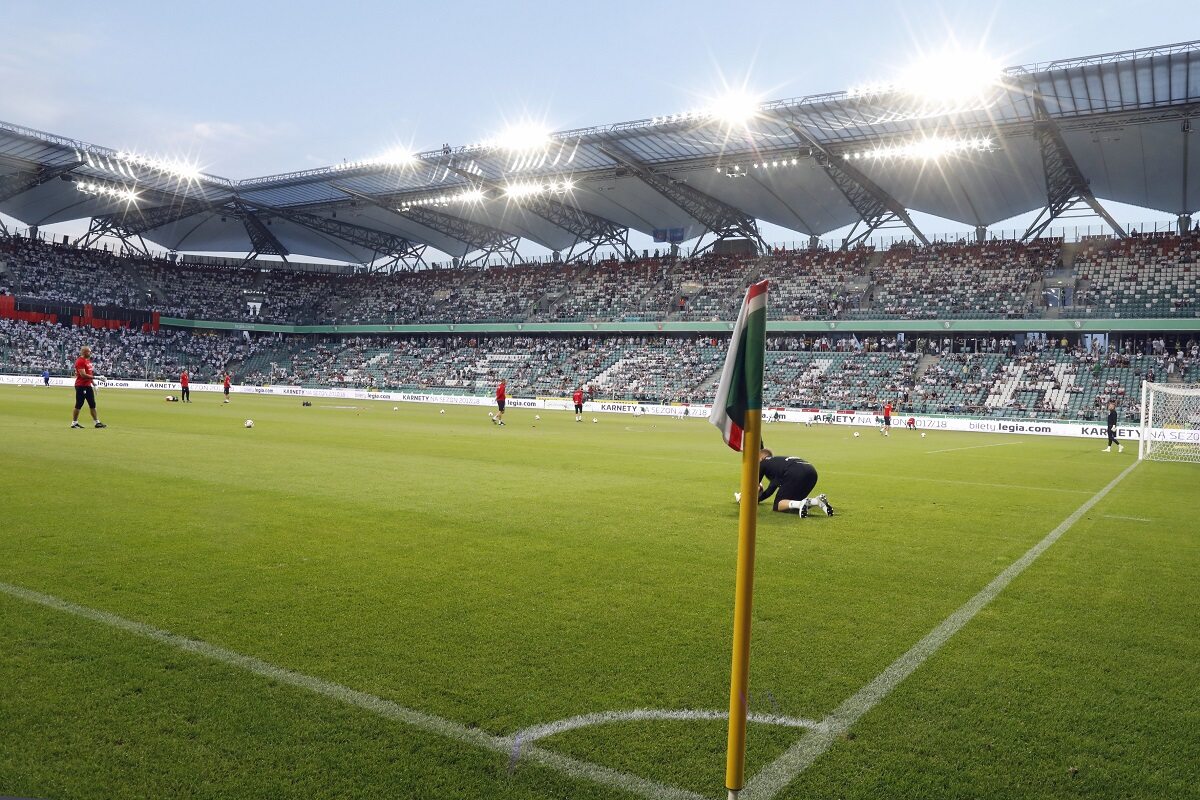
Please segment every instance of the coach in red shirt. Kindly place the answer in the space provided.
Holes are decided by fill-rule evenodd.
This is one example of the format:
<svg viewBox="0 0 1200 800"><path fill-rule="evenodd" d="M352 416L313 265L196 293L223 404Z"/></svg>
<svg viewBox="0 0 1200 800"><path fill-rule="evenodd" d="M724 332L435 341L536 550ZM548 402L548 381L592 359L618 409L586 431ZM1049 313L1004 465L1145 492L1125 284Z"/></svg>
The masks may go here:
<svg viewBox="0 0 1200 800"><path fill-rule="evenodd" d="M95 378L94 369L91 359L91 349L85 345L81 350L80 355L75 362L75 389L76 397L72 420L71 428L82 428L78 421L79 413L85 401L88 405L95 428L106 428L105 424L100 421L97 416L93 382Z"/></svg>

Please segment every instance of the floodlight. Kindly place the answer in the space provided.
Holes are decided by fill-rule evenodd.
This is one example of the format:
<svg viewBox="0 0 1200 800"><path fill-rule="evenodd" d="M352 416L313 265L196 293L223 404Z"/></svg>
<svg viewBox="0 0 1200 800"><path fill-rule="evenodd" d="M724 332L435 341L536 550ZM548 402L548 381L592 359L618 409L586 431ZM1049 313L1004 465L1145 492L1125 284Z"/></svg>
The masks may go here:
<svg viewBox="0 0 1200 800"><path fill-rule="evenodd" d="M953 48L943 51L924 55L901 73L896 83L899 89L912 97L932 103L957 105L976 100L990 89L998 85L1003 73L1000 63L981 51Z"/></svg>
<svg viewBox="0 0 1200 800"><path fill-rule="evenodd" d="M127 203L135 203L140 199L140 195L136 190L103 184L83 181L79 181L74 184L77 190L91 195L109 197L125 201Z"/></svg>
<svg viewBox="0 0 1200 800"><path fill-rule="evenodd" d="M882 145L866 150L845 154L846 158L881 160L905 159L912 160L934 161L945 157L974 152L988 152L996 148L994 141L988 137L959 138L936 136L930 136L919 139L890 145Z"/></svg>
<svg viewBox="0 0 1200 800"><path fill-rule="evenodd" d="M194 164L177 160L161 159L153 158L125 151L115 154L116 160L125 164L144 168L170 175L191 182L198 181L201 176L200 168Z"/></svg>
<svg viewBox="0 0 1200 800"><path fill-rule="evenodd" d="M551 143L550 132L543 127L533 124L520 124L508 128L503 132L486 143L490 146L496 147L515 152L526 152L544 148Z"/></svg>
<svg viewBox="0 0 1200 800"><path fill-rule="evenodd" d="M706 107L705 115L721 122L730 127L739 126L744 126L758 115L760 110L760 101L747 93L738 91L731 91L711 100Z"/></svg>

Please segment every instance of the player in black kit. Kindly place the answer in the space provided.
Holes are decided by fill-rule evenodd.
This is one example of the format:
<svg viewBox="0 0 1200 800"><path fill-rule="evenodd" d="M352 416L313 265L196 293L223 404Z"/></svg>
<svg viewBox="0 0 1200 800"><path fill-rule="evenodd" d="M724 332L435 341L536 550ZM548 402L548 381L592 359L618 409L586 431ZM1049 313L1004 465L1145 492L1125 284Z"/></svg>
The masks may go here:
<svg viewBox="0 0 1200 800"><path fill-rule="evenodd" d="M763 448L760 452L760 479L768 479L768 486L759 492L758 503L778 493L773 504L774 510L782 513L797 512L801 518L808 516L810 508L818 507L829 517L835 512L824 493L814 498L807 497L816 486L818 478L817 471L809 462L795 456L775 456L769 449ZM740 503L740 493L734 492L735 501Z"/></svg>
<svg viewBox="0 0 1200 800"><path fill-rule="evenodd" d="M1118 452L1123 452L1123 445L1117 439L1116 433L1117 419L1117 414L1115 401L1108 404L1107 431L1108 440L1107 445L1102 452L1110 452L1113 444L1117 444L1118 448Z"/></svg>

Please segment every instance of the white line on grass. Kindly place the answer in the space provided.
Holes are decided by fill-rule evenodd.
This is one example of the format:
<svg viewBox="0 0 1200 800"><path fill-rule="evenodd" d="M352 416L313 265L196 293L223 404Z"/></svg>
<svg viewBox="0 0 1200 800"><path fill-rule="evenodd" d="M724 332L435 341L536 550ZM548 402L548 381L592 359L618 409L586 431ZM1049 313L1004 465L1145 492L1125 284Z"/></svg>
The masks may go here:
<svg viewBox="0 0 1200 800"><path fill-rule="evenodd" d="M978 449L1022 444L1024 442L1008 442L1004 443L1000 443L983 445L968 446L936 450L932 451L927 451L927 454L934 454L951 452L974 449Z"/></svg>
<svg viewBox="0 0 1200 800"><path fill-rule="evenodd" d="M1151 522L1151 518L1146 518L1130 516L1114 515L1104 514L1102 518L1142 522Z"/></svg>
<svg viewBox="0 0 1200 800"><path fill-rule="evenodd" d="M100 610L91 608L0 581L0 591L12 597L87 619L292 686L306 690L446 738L546 766L572 777L624 790L642 797L678 800L702 800L700 795L623 772L549 751L534 745L522 746L519 736L498 736L465 726L437 716L410 709L388 700L319 678L286 669L222 647L162 630Z"/></svg>
<svg viewBox="0 0 1200 800"><path fill-rule="evenodd" d="M875 478L887 481L912 481L991 488L1010 489L1025 491L1042 491L1081 494L1089 494L1087 490L999 483L953 480L936 477L931 477L897 474L882 475L878 474L855 472L845 472L840 470L836 472L840 476Z"/></svg>
<svg viewBox="0 0 1200 800"><path fill-rule="evenodd" d="M683 721L728 720L728 711L712 710L694 710L635 709L624 711L611 711L586 714L530 727L515 734L512 738L524 741L534 741L568 731L603 724L638 721ZM815 729L821 724L815 721L781 715L751 713L748 717L749 722L786 727Z"/></svg>
<svg viewBox="0 0 1200 800"><path fill-rule="evenodd" d="M832 746L835 741L935 653L1095 505L1100 501L1136 467L1138 462L1134 462L1078 508L1060 524L910 649L898 658L873 680L845 701L826 717L818 728L807 734L747 783L746 794L755 800L769 800L780 792Z"/></svg>

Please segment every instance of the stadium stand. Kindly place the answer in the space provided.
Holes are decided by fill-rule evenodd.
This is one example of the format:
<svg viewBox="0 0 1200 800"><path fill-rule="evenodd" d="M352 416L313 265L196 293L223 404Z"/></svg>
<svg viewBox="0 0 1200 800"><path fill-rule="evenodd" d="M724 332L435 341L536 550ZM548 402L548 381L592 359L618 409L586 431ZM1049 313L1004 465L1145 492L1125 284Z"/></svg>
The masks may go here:
<svg viewBox="0 0 1200 800"><path fill-rule="evenodd" d="M278 267L186 264L17 238L0 239L0 289L35 302L123 307L196 320L306 324L635 321L729 321L735 316L744 286L763 277L772 280L771 320L1027 318L1041 314L1038 282L1052 271L1064 275L1063 253L1073 252L1074 302L1054 310L1066 315L1162 317L1195 315L1198 235L1150 234L1119 240L1100 236L1065 249L1060 240L937 243L924 248L905 243L880 251L779 250L755 257L710 254L692 259L657 257L583 264L548 263L380 274L298 271ZM185 365L200 381L232 368L240 382L342 386L485 393L504 377L515 394L562 397L582 385L595 397L658 402L705 402L712 396L727 340L700 333L646 336L379 336L243 335L173 330L93 330L12 320L0 320L0 368L7 372L68 374L71 357L84 342L94 346L99 371L122 377L173 380ZM998 417L1099 418L1110 398L1132 419L1141 380L1200 381L1200 347L1192 336L1133 335L1102 352L1097 343L1032 336L841 336L774 336L768 341L766 400L771 405L875 410L887 400L917 413L968 413Z"/></svg>
<svg viewBox="0 0 1200 800"><path fill-rule="evenodd" d="M1200 265L1196 262L1200 248L1200 235L1193 232L1182 237L1174 234L1139 234L1120 241L1101 236L1085 243L1076 255L1075 266L1078 277L1074 308L1068 310L1068 316L1143 317L1194 317L1200 315Z"/></svg>
<svg viewBox="0 0 1200 800"><path fill-rule="evenodd" d="M1014 241L997 241L980 244L954 243L935 243L922 248L904 242L890 248L870 271L871 291L869 307L846 316L861 319L1014 318L1034 317L1041 313L1028 297L1036 282L1057 266L1061 241L1042 240L1030 246Z"/></svg>

